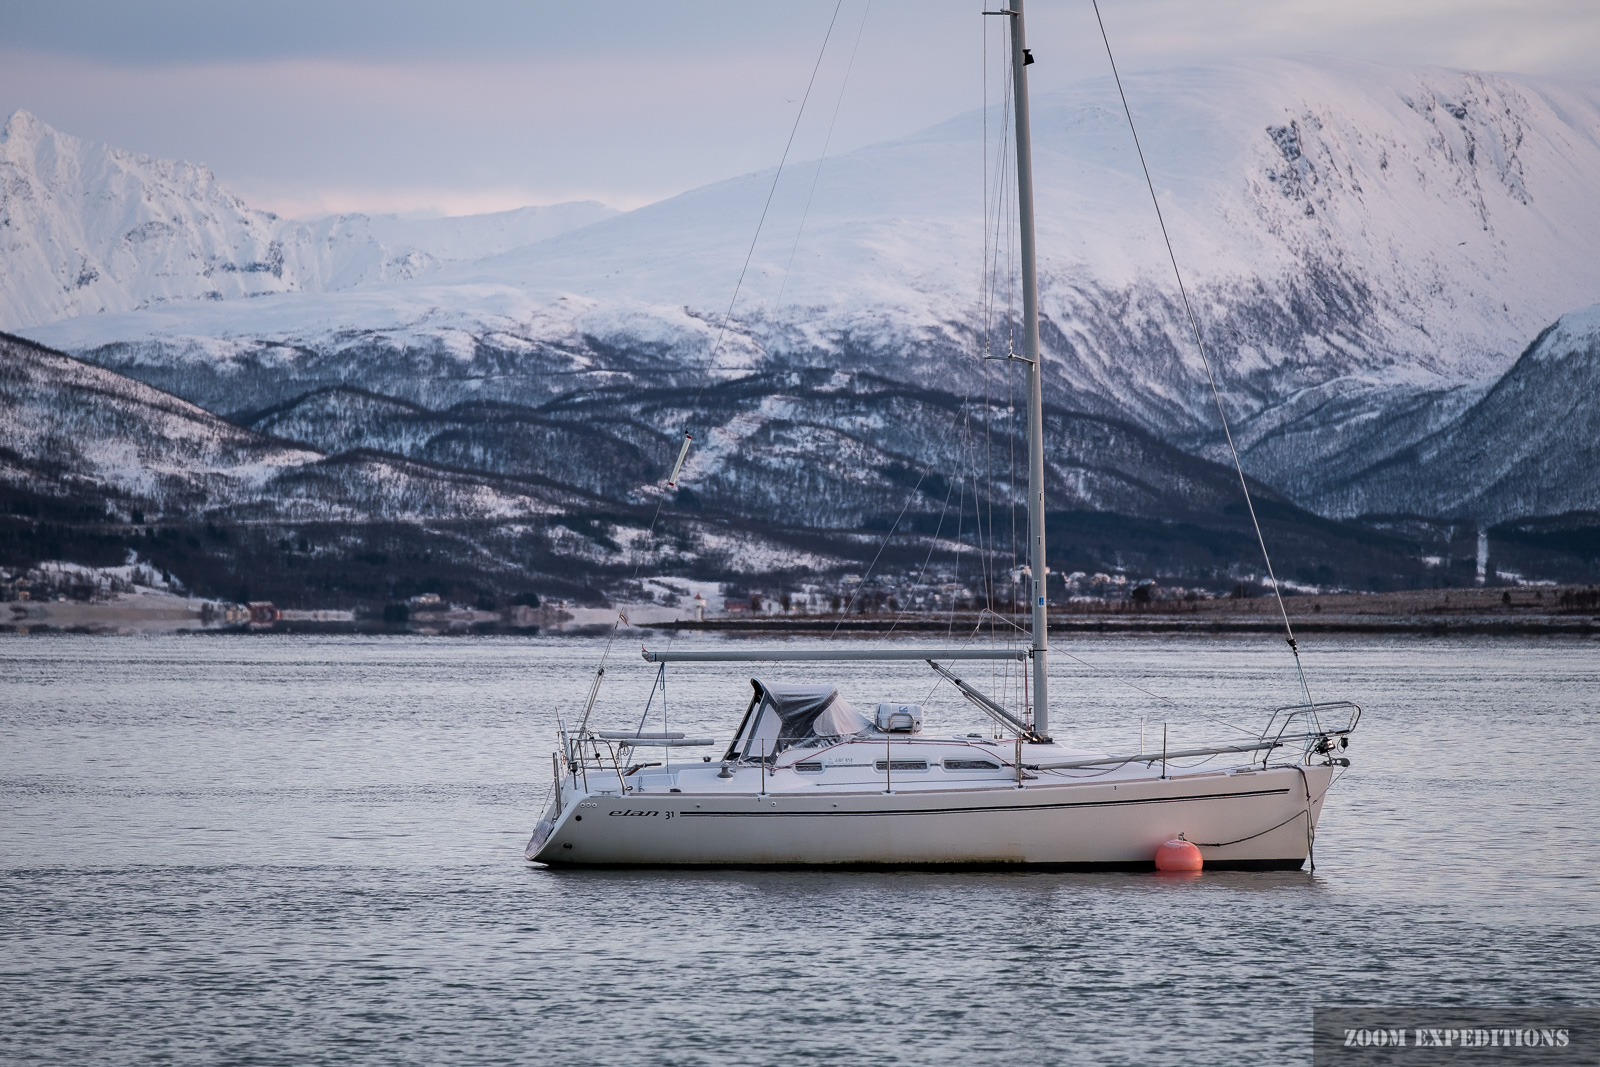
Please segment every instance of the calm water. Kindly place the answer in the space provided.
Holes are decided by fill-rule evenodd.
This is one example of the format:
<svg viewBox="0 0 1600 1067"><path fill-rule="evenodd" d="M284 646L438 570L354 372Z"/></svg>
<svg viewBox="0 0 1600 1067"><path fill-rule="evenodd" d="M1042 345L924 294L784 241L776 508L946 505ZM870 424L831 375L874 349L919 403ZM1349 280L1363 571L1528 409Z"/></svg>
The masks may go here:
<svg viewBox="0 0 1600 1067"><path fill-rule="evenodd" d="M1359 699L1369 710L1318 832L1316 873L1212 873L1190 882L1133 874L711 873L554 872L525 864L520 852L548 789L554 707L581 701L599 646L583 640L239 637L88 638L0 638L0 1061L10 1064L114 1063L997 1064L1025 1055L1035 1062L1309 1063L1310 1007L1318 1002L1600 1003L1600 893L1596 890L1598 641L1586 640L1314 639L1307 660L1315 696ZM1257 726L1261 708L1295 697L1280 645L1264 638L1079 639L1063 646L1118 677L1057 657L1058 733L1122 749L1169 721L1174 745L1216 735L1208 715ZM727 734L745 703L747 668L679 670L669 678L669 725ZM909 664L831 672L858 701L928 698L928 673ZM624 641L598 713L602 726L636 722L652 677ZM928 700L935 726L977 726L945 690ZM1174 709L1122 682L1181 701ZM804 676L790 665L768 672L775 680Z"/></svg>

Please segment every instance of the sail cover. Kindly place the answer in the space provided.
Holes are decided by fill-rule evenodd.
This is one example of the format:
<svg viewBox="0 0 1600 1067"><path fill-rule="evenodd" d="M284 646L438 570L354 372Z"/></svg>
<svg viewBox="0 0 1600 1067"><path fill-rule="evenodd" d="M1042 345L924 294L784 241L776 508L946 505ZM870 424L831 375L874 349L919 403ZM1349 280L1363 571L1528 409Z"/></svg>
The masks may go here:
<svg viewBox="0 0 1600 1067"><path fill-rule="evenodd" d="M770 758L792 746L855 734L869 728L870 723L844 700L834 686L770 685L752 678L753 696L739 731L724 759L762 758L763 753Z"/></svg>

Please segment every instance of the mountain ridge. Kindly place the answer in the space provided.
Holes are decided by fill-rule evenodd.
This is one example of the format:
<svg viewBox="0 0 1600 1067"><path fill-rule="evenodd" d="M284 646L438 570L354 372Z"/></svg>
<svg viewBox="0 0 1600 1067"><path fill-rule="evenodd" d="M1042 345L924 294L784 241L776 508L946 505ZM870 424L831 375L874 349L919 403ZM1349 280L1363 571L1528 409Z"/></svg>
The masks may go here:
<svg viewBox="0 0 1600 1067"><path fill-rule="evenodd" d="M537 411L504 405L436 412L357 390L322 390L236 426L153 388L19 339L0 336L0 410L7 435L29 451L0 450L0 564L25 568L49 559L118 566L131 551L205 596L233 596L244 587L292 606L375 605L427 591L500 606L530 590L593 601L640 592L638 573L763 586L841 588L867 557L875 558L873 597L959 589L961 598L1005 597L1016 575L1018 473L982 470L986 451L1011 453L1016 413L885 379L840 382L833 372L741 379L701 398L700 408L724 414L701 438L678 491L640 494L639 482L659 484L672 451L655 424L683 413L691 391L574 393ZM1153 576L1188 587L1223 589L1259 582L1254 539L1231 471L1163 444L1135 426L1050 408L1047 417L1052 559L1069 582L1098 571ZM1401 588L1430 582L1434 568L1410 538L1315 517L1257 485L1257 510L1292 588L1351 583ZM925 464L913 451L933 436L944 449ZM977 434L979 423L1002 418L1001 436Z"/></svg>
<svg viewBox="0 0 1600 1067"><path fill-rule="evenodd" d="M1600 199L1587 175L1600 173L1600 89L1542 79L1323 60L1258 62L1129 77L1128 92L1148 144L1152 170L1250 474L1314 508L1345 508L1324 491L1436 434L1494 387L1539 328L1600 296L1587 249L1600 243ZM982 216L983 116L975 111L913 135L787 171L731 321L722 317L773 172L747 174L529 244L406 279L370 277L338 291L283 293L76 318L28 329L28 334L221 411L260 411L321 388L355 385L435 412L473 401L539 406L583 388L631 390L638 399L670 386L699 391L743 377L872 372L914 388L975 393L999 381L976 357L1003 353L1011 320L1002 306L984 310L975 266L1005 244L985 240ZM1123 422L1200 457L1227 459L1110 84L1088 83L1035 101L1047 399L1062 411ZM1404 497L1374 488L1363 499L1377 511L1403 510ZM1474 477L1472 466L1443 464L1455 477Z"/></svg>
<svg viewBox="0 0 1600 1067"><path fill-rule="evenodd" d="M1505 523L1528 516L1590 511L1600 499L1600 468L1595 462L1600 422L1600 304L1564 316L1541 331L1508 372L1469 407L1420 440L1366 468L1319 488L1314 498L1321 512L1344 516L1380 510L1463 518L1486 523Z"/></svg>
<svg viewBox="0 0 1600 1067"><path fill-rule="evenodd" d="M135 310L141 306L196 299L217 301L299 291L337 291L424 275L457 258L480 258L608 217L616 212L593 201L525 208L462 219L407 219L346 213L302 222L253 208L229 190L203 164L166 160L89 142L57 131L27 111L18 110L0 130L0 327L14 330L77 315Z"/></svg>

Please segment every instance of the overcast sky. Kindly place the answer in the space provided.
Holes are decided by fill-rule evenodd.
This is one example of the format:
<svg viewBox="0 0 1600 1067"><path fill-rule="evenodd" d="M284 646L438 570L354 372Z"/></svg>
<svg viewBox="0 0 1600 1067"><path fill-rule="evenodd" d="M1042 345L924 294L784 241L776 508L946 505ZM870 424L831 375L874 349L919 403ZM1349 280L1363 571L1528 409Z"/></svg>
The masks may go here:
<svg viewBox="0 0 1600 1067"><path fill-rule="evenodd" d="M597 199L625 209L777 161L836 8L837 16L795 155L815 158L838 105L830 154L918 129L983 103L984 18L973 0L586 0L449 0L0 0L0 114L24 107L63 131L153 155L205 162L251 203L295 216L345 210L465 213L574 199ZM1261 55L1328 53L1406 64L1477 68L1600 81L1600 0L1100 0L1120 65L1132 71ZM1089 0L1028 0L1029 41L1039 61L1030 71L1036 92L1107 72ZM992 54L999 20L988 19Z"/></svg>

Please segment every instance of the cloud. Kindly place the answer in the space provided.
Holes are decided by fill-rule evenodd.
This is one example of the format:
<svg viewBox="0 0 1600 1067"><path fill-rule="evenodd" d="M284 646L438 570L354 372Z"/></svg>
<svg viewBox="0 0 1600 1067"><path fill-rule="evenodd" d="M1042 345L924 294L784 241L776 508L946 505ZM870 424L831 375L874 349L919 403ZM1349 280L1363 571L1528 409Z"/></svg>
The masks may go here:
<svg viewBox="0 0 1600 1067"><path fill-rule="evenodd" d="M315 0L246 5L200 0L0 0L0 112L23 106L68 132L154 155L207 162L226 184L285 213L359 209L457 212L476 206L591 198L625 208L776 163L837 0L761 4L716 0L692 4L604 0L579 5L496 0ZM1120 63L1129 71L1253 55L1323 51L1407 64L1451 65L1595 78L1600 69L1600 5L1587 0L1101 0ZM983 19L972 0L873 0L830 151L836 153L915 130L981 104L987 34L990 78L1000 73L1000 19ZM1031 1L1032 84L1041 92L1106 73L1105 59L1088 3ZM811 107L791 159L819 153L867 0L844 0Z"/></svg>
<svg viewBox="0 0 1600 1067"><path fill-rule="evenodd" d="M1169 0L1110 1L1101 4L1114 44L1138 55L1142 63L1233 55L1317 51L1410 65L1430 65L1562 76L1591 80L1600 75L1600 5L1588 0L1349 0L1232 0L1228 3L1180 3Z"/></svg>
<svg viewBox="0 0 1600 1067"><path fill-rule="evenodd" d="M392 214L414 217L464 216L504 211L531 205L547 205L579 200L595 200L587 191L521 187L470 189L430 187L323 187L298 190L280 184L259 188L246 184L233 187L251 206L287 217L306 219L341 213ZM625 211L653 201L648 198L628 199L625 195L600 202Z"/></svg>

